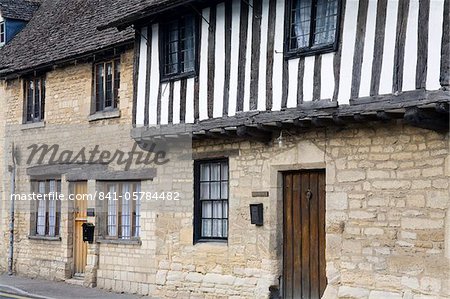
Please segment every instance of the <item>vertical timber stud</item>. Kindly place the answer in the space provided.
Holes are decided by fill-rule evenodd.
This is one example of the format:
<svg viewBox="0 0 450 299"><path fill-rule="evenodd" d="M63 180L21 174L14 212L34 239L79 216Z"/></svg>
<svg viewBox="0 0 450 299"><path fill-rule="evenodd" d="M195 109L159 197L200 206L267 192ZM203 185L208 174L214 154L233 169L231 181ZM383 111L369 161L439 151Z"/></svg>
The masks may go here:
<svg viewBox="0 0 450 299"><path fill-rule="evenodd" d="M361 78L361 72L363 59L364 49L365 34L369 0L361 0L359 4L358 14L357 19L357 26L354 52L353 63L352 79L351 90L351 98L354 99L358 97L359 93Z"/></svg>
<svg viewBox="0 0 450 299"><path fill-rule="evenodd" d="M340 68L342 52L342 40L344 24L346 5L346 0L342 0L340 8L340 12L341 16L339 19L340 21L338 25L339 35L337 36L341 37L338 42L338 48L334 55L333 60L333 69L335 81L333 96L333 101L337 101L338 96L339 92L339 88L340 80L339 82L340 74Z"/></svg>
<svg viewBox="0 0 450 299"><path fill-rule="evenodd" d="M247 1L242 1L241 4L240 21L239 44L238 72L238 80L236 106L236 112L243 111L245 81L246 52L247 48L248 18L249 12L249 6Z"/></svg>
<svg viewBox="0 0 450 299"><path fill-rule="evenodd" d="M260 57L261 37L261 30L262 8L262 0L254 0L253 3L252 26L252 43L251 60L250 83L250 110L256 110L258 101L258 92L259 70Z"/></svg>
<svg viewBox="0 0 450 299"><path fill-rule="evenodd" d="M223 116L228 116L229 101L230 87L231 57L231 45L232 23L232 0L227 0L225 3L225 76L223 98ZM232 70L235 71L237 70Z"/></svg>
<svg viewBox="0 0 450 299"><path fill-rule="evenodd" d="M186 105L187 87L187 79L182 79L180 85L181 83L180 92L180 105L179 109L180 113L180 123L185 123L186 117Z"/></svg>
<svg viewBox="0 0 450 299"><path fill-rule="evenodd" d="M429 16L430 4L430 0L419 0L418 36L417 53L416 80L416 89L425 88L426 84L427 70L428 44Z"/></svg>
<svg viewBox="0 0 450 299"><path fill-rule="evenodd" d="M394 60L393 83L392 92L398 92L402 91L403 86L404 55L405 51L406 33L408 20L409 4L410 0L403 0L399 2L397 22L396 37L395 53Z"/></svg>
<svg viewBox="0 0 450 299"><path fill-rule="evenodd" d="M316 55L315 57L314 64L313 83L313 101L315 101L320 100L321 96L320 94L321 88L321 65L322 55Z"/></svg>
<svg viewBox="0 0 450 299"><path fill-rule="evenodd" d="M149 109L150 89L150 83L151 67L152 61L151 56L151 52L152 44L151 46L152 36L152 28L150 25L147 30L146 45L147 43L147 55L146 76L145 97L144 118L144 125L149 125Z"/></svg>
<svg viewBox="0 0 450 299"><path fill-rule="evenodd" d="M140 35L139 30L136 30L135 34L134 53L133 74L133 97L132 118L132 123L134 127L136 125L136 121L137 99L137 93L138 71L139 65L140 43ZM93 68L93 79L95 75L94 68L94 67ZM92 110L91 112L96 110L91 108Z"/></svg>
<svg viewBox="0 0 450 299"><path fill-rule="evenodd" d="M267 72L266 79L266 110L272 110L273 100L273 73L274 51L275 25L276 19L276 0L269 0L269 7L268 24L267 49L266 72Z"/></svg>
<svg viewBox="0 0 450 299"><path fill-rule="evenodd" d="M215 63L215 45L216 23L216 18L217 6L215 5L210 8L209 30L208 35L208 69L207 92L207 110L208 118L213 118L214 92L214 85Z"/></svg>
<svg viewBox="0 0 450 299"><path fill-rule="evenodd" d="M378 0L377 7L377 13L375 35L374 54L372 64L372 70L370 96L378 95L379 90L381 73L383 53L384 46L385 32L386 19L387 7L387 0Z"/></svg>

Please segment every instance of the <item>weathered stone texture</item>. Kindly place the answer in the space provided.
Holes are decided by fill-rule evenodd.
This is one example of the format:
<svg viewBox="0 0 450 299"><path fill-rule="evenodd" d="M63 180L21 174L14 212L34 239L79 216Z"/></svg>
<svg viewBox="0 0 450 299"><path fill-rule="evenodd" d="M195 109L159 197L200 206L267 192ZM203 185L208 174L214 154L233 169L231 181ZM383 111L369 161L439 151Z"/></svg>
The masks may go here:
<svg viewBox="0 0 450 299"><path fill-rule="evenodd" d="M115 291L174 298L267 298L270 285L278 285L278 278L282 273L282 210L281 171L324 168L326 172L327 205L326 220L327 298L444 298L450 296L448 281L450 266L445 254L450 237L448 220L449 186L449 146L448 135L392 123L378 124L338 129L315 129L308 132L291 132L284 148L250 141L237 142L214 140L194 142L193 151L198 154L239 149L239 155L229 156L230 183L229 216L229 237L226 243L193 243L193 160L176 158L192 150L180 147L171 153L171 162L157 168L157 177L152 181L142 181L142 191L180 193L180 201L145 201L142 207L141 244L95 244L89 246L89 260L86 284ZM21 131L21 143L26 144L32 140L51 143L64 141L73 148L97 144L114 149L129 149L132 142L130 135L132 86L131 53L126 53L120 95L121 118L87 122L91 107L91 65L78 65L56 70L48 74L46 127ZM16 270L19 274L65 280L70 275L72 264L72 231L69 202L63 208L62 242L28 240L30 224L29 204L21 201L17 217ZM20 80L12 80L0 94L7 94L9 112L6 119L9 124L20 124L22 120L22 92ZM264 203L264 226L257 227L250 224L249 203ZM29 192L30 186L24 166L19 171L18 189ZM0 258L0 267L5 267L6 230L2 230ZM254 198L251 191L269 191L269 197ZM5 212L8 205L5 200L1 207L3 226L8 222ZM67 124L67 131L51 130L51 124ZM89 181L89 190L96 190L95 181ZM107 125L113 124L121 128L112 132ZM68 190L67 181L62 189Z"/></svg>

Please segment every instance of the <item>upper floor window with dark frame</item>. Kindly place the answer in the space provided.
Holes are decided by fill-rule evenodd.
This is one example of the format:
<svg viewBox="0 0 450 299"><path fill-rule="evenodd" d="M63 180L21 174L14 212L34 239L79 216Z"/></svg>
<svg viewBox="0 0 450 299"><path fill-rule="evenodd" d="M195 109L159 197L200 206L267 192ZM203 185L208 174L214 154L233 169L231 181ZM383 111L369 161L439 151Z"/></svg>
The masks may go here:
<svg viewBox="0 0 450 299"><path fill-rule="evenodd" d="M337 32L339 17L339 0L288 0L289 6L289 18L287 42L287 46L288 54L305 54L309 53L313 54L327 52L335 50L337 45Z"/></svg>
<svg viewBox="0 0 450 299"><path fill-rule="evenodd" d="M196 66L196 57L197 47L196 43L197 39L197 21L195 15L185 15L175 20L162 24L162 57L162 79L169 79L178 76L187 76L195 74Z"/></svg>
<svg viewBox="0 0 450 299"><path fill-rule="evenodd" d="M4 20L3 22L0 22L0 46L4 45L6 42L6 29Z"/></svg>
<svg viewBox="0 0 450 299"><path fill-rule="evenodd" d="M108 61L97 63L94 66L95 105L96 112L99 112L107 110L111 110L117 108L118 100L118 95L120 87L120 73L121 71L120 58L116 58L116 59Z"/></svg>
<svg viewBox="0 0 450 299"><path fill-rule="evenodd" d="M45 101L45 85L46 83L45 76L36 77L28 78L24 80L24 89L26 108L26 113L25 122L29 123L42 121L44 119Z"/></svg>
<svg viewBox="0 0 450 299"><path fill-rule="evenodd" d="M229 181L228 160L224 159L219 160L201 161L196 161L194 169L195 173L195 222L195 241L227 240L228 236L228 210L229 188Z"/></svg>

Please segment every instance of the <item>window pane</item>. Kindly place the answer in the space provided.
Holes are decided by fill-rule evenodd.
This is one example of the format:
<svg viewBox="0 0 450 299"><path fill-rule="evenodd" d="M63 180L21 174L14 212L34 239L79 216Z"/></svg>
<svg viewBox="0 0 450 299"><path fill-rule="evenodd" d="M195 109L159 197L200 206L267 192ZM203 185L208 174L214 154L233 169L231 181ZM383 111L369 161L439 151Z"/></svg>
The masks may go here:
<svg viewBox="0 0 450 299"><path fill-rule="evenodd" d="M202 222L202 237L211 237L212 225L212 220L210 219L203 219Z"/></svg>
<svg viewBox="0 0 450 299"><path fill-rule="evenodd" d="M338 7L337 0L318 0L317 3L316 17L315 22L314 45L327 44L333 43L335 39L335 35L337 19L337 9Z"/></svg>
<svg viewBox="0 0 450 299"><path fill-rule="evenodd" d="M140 200L141 195L140 194L141 190L140 183L137 183L136 186L136 191L138 195L138 199L136 201L136 208L135 212L136 216L135 221L135 237L139 237L140 235L140 227L141 209L141 198Z"/></svg>
<svg viewBox="0 0 450 299"><path fill-rule="evenodd" d="M228 182L222 182L221 185L221 199L228 199Z"/></svg>
<svg viewBox="0 0 450 299"><path fill-rule="evenodd" d="M104 64L98 64L96 67L96 107L97 111L99 111L103 110L104 100Z"/></svg>
<svg viewBox="0 0 450 299"><path fill-rule="evenodd" d="M215 237L219 237L219 238L223 236L223 230L222 225L223 221L222 220L214 219L213 221L213 225L212 236Z"/></svg>
<svg viewBox="0 0 450 299"><path fill-rule="evenodd" d="M223 220L223 237L228 237L228 220Z"/></svg>
<svg viewBox="0 0 450 299"><path fill-rule="evenodd" d="M210 170L209 164L201 164L200 167L200 180L203 181L209 181L210 175L210 173L209 168Z"/></svg>
<svg viewBox="0 0 450 299"><path fill-rule="evenodd" d="M42 78L41 81L41 108L40 106L41 111L40 112L41 116L41 120L44 119L45 105L45 100L46 82L45 78Z"/></svg>
<svg viewBox="0 0 450 299"><path fill-rule="evenodd" d="M122 207L121 216L121 237L124 239L129 239L131 236L131 204L130 200L126 200L129 198L130 192L130 185L128 184L123 184L122 189L122 196L121 201L122 199L122 204L121 209Z"/></svg>
<svg viewBox="0 0 450 299"><path fill-rule="evenodd" d="M209 183L205 182L207 183L200 183L200 199L210 199L210 195Z"/></svg>
<svg viewBox="0 0 450 299"><path fill-rule="evenodd" d="M114 62L114 98L113 107L115 108L117 107L118 97L120 86L120 78L121 70L120 59L116 59Z"/></svg>
<svg viewBox="0 0 450 299"><path fill-rule="evenodd" d="M228 180L228 163L221 163L221 180Z"/></svg>
<svg viewBox="0 0 450 299"><path fill-rule="evenodd" d="M195 18L192 16L186 16L184 19L184 25L181 30L181 39L182 63L181 61L182 67L182 72L187 72L195 70L194 69L195 55Z"/></svg>
<svg viewBox="0 0 450 299"><path fill-rule="evenodd" d="M110 107L112 106L113 90L113 66L111 62L106 64L106 90L105 105L105 109L106 107Z"/></svg>
<svg viewBox="0 0 450 299"><path fill-rule="evenodd" d="M213 218L223 218L223 205L221 201L214 201L213 204Z"/></svg>
<svg viewBox="0 0 450 299"><path fill-rule="evenodd" d="M56 199L53 197L52 196L49 200L49 232L49 236L55 236L56 230Z"/></svg>
<svg viewBox="0 0 450 299"><path fill-rule="evenodd" d="M5 24L4 22L0 22L0 42L1 44L5 43Z"/></svg>
<svg viewBox="0 0 450 299"><path fill-rule="evenodd" d="M33 113L34 105L34 100L33 102L34 96L34 81L32 80L28 80L27 83L27 121L32 121L34 117L34 111Z"/></svg>
<svg viewBox="0 0 450 299"><path fill-rule="evenodd" d="M220 179L220 163L212 163L211 166L211 181L219 181Z"/></svg>
<svg viewBox="0 0 450 299"><path fill-rule="evenodd" d="M310 26L312 5L311 0L294 0L291 15L292 20L291 29L290 36L291 34L290 45L290 49L296 49L310 46L309 45L310 33Z"/></svg>
<svg viewBox="0 0 450 299"><path fill-rule="evenodd" d="M165 60L165 70L166 74L173 74L178 72L178 64L179 40L178 36L179 34L178 21L167 24L165 36L166 45L165 46L166 55Z"/></svg>
<svg viewBox="0 0 450 299"><path fill-rule="evenodd" d="M213 202L211 201L202 201L202 218L212 218L213 214L212 212L213 210Z"/></svg>
<svg viewBox="0 0 450 299"><path fill-rule="evenodd" d="M107 223L108 231L108 236L116 236L117 234L116 226L117 224L116 218L117 216L117 200L114 200L114 194L116 190L114 185L110 185L108 189L108 193L109 192L111 197L108 201L108 219Z"/></svg>
<svg viewBox="0 0 450 299"><path fill-rule="evenodd" d="M223 206L223 218L228 218L228 202L226 201L224 201L222 202Z"/></svg>
<svg viewBox="0 0 450 299"><path fill-rule="evenodd" d="M35 87L34 100L34 119L39 120L41 119L40 112L40 79L35 79L35 84L34 89Z"/></svg>
<svg viewBox="0 0 450 299"><path fill-rule="evenodd" d="M211 199L220 199L220 182L212 182L210 186L211 190L210 189L211 195Z"/></svg>
<svg viewBox="0 0 450 299"><path fill-rule="evenodd" d="M38 200L37 205L38 205L37 212L37 219L36 234L39 235L45 235L46 217L46 200L43 198L40 199L42 200ZM40 181L38 184L38 193L43 195L46 194L45 185L45 181Z"/></svg>

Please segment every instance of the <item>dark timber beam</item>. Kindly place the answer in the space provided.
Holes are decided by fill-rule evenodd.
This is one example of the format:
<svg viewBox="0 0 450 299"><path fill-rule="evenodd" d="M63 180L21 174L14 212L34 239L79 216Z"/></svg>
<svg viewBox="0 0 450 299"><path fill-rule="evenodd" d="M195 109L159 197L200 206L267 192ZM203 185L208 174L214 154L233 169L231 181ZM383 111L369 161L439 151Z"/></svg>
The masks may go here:
<svg viewBox="0 0 450 299"><path fill-rule="evenodd" d="M272 134L267 132L262 131L252 127L244 126L239 126L236 132L238 137L250 137L254 140L256 140L264 143L268 143L272 138Z"/></svg>
<svg viewBox="0 0 450 299"><path fill-rule="evenodd" d="M436 131L441 132L449 130L449 116L442 113L439 113L432 109L420 109L416 107L408 108L405 113L404 118L405 122L413 126L417 127Z"/></svg>
<svg viewBox="0 0 450 299"><path fill-rule="evenodd" d="M449 103L437 103L436 106L436 111L440 113L449 114L450 110L449 109Z"/></svg>

